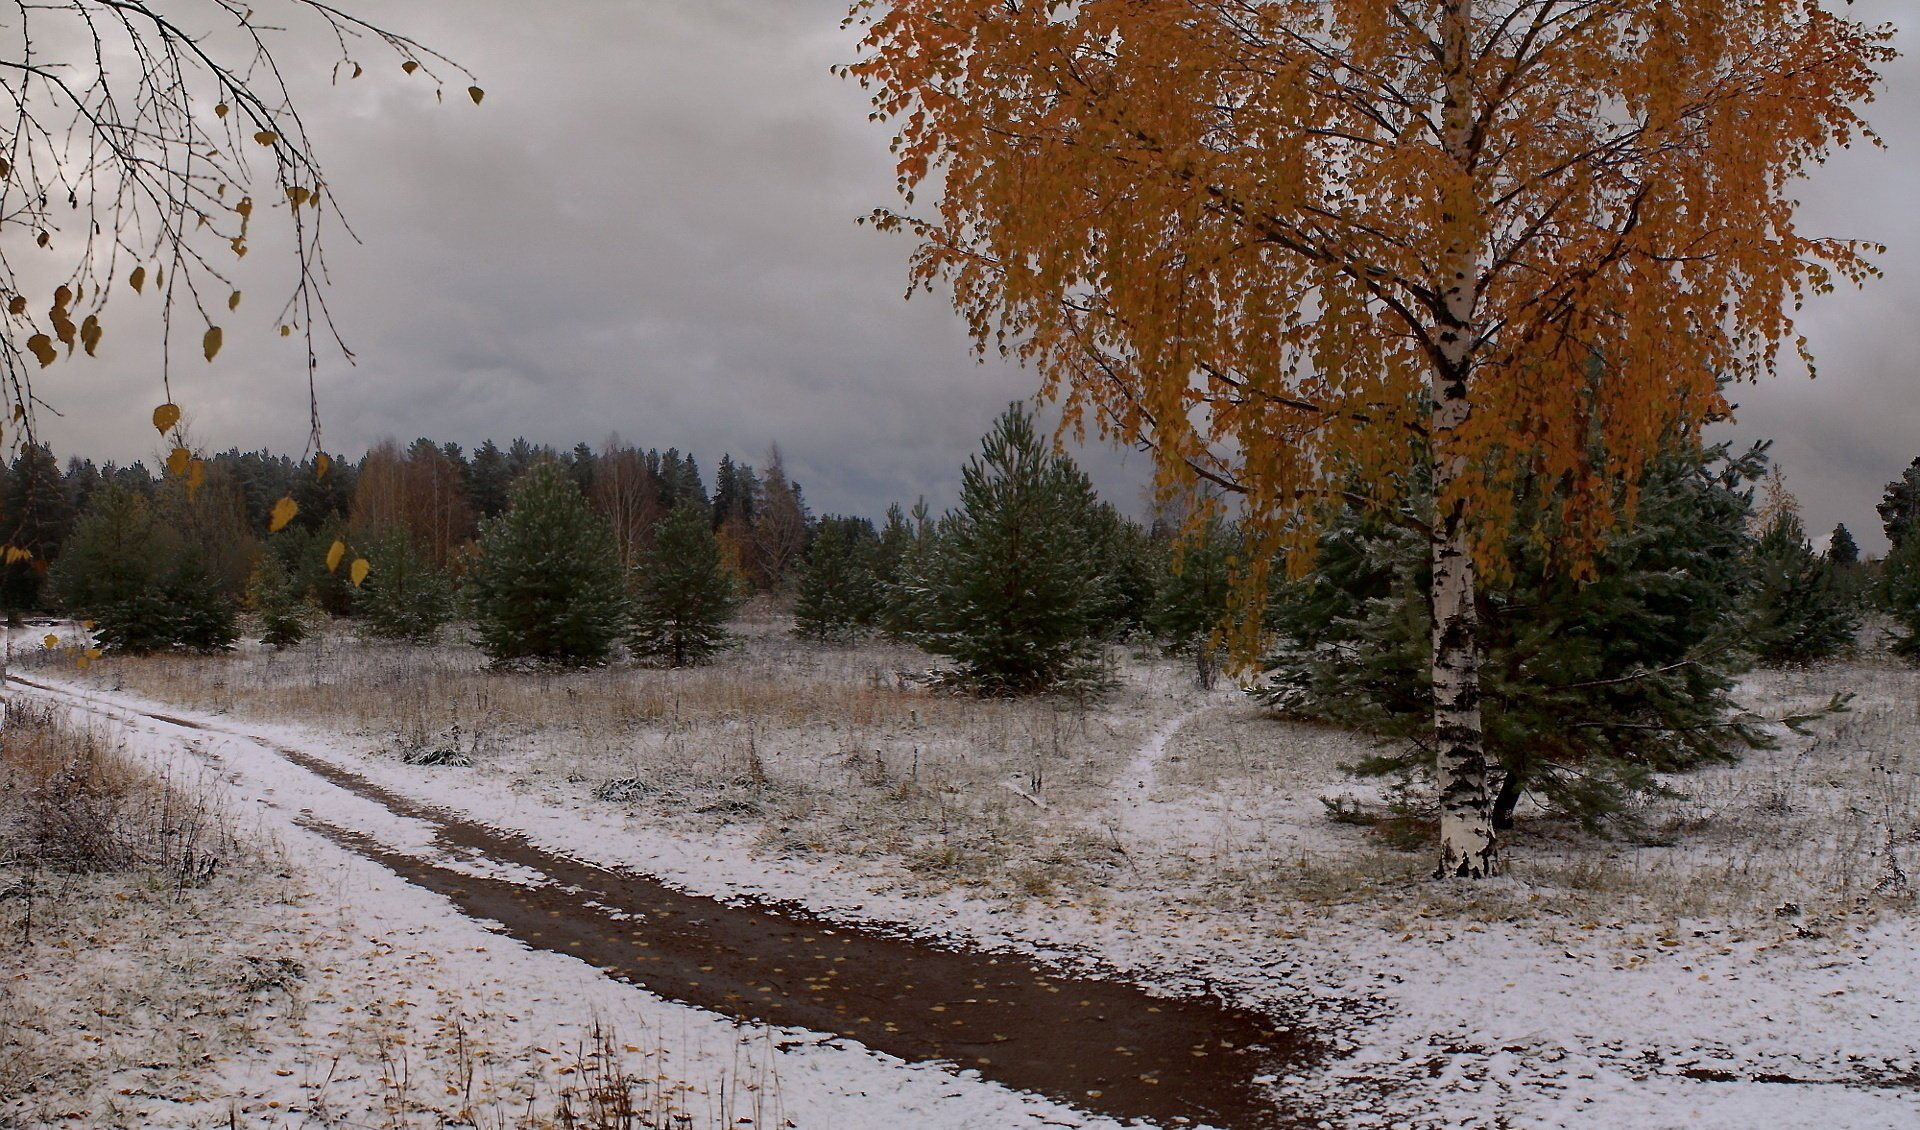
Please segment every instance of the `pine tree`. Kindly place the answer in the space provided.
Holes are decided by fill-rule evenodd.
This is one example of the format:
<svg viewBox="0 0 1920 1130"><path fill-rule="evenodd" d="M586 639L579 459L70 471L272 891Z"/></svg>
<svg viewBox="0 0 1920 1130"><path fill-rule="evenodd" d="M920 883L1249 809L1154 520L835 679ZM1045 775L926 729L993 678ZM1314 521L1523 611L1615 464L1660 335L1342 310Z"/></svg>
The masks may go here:
<svg viewBox="0 0 1920 1130"><path fill-rule="evenodd" d="M262 554L250 579L248 592L249 604L260 620L261 643L280 649L299 644L307 635L306 614L310 606L302 599L281 557L270 551Z"/></svg>
<svg viewBox="0 0 1920 1130"><path fill-rule="evenodd" d="M362 618L365 632L379 638L429 643L436 639L441 628L453 618L454 602L451 580L415 550L405 530L395 528L375 537L363 551L371 569L355 596L355 608Z"/></svg>
<svg viewBox="0 0 1920 1130"><path fill-rule="evenodd" d="M1115 639L1147 628L1155 593L1158 564L1145 529L1108 502L1098 502L1087 517L1086 532L1099 585L1092 616L1097 635Z"/></svg>
<svg viewBox="0 0 1920 1130"><path fill-rule="evenodd" d="M1837 524L1830 536L1825 556L1830 563L1843 569L1851 568L1859 564L1860 558L1858 545L1845 524Z"/></svg>
<svg viewBox="0 0 1920 1130"><path fill-rule="evenodd" d="M1920 524L1920 458L1915 458L1898 479L1887 484L1882 501L1876 506L1890 544L1896 546L1904 542L1909 531Z"/></svg>
<svg viewBox="0 0 1920 1130"><path fill-rule="evenodd" d="M731 572L725 567L706 506L689 499L669 514L656 529L655 544L645 556L635 576L636 597L629 646L637 657L675 668L704 664L731 643L725 625L736 604L735 584Z"/></svg>
<svg viewBox="0 0 1920 1130"><path fill-rule="evenodd" d="M469 578L481 647L496 662L523 658L568 665L589 665L605 662L620 634L626 601L613 534L605 521L593 513L566 472L555 463L539 463L514 484L508 511L482 525L478 562Z"/></svg>
<svg viewBox="0 0 1920 1130"><path fill-rule="evenodd" d="M94 493L87 510L81 515L59 561L51 568L51 581L63 607L73 612L96 617L107 606L134 598L156 585L161 561L172 553L148 498L111 482Z"/></svg>
<svg viewBox="0 0 1920 1130"><path fill-rule="evenodd" d="M879 623L887 637L901 641L916 640L931 628L930 586L937 547L936 526L924 497L916 502L909 518L897 504L889 508L886 526L882 529L878 568L881 589L882 607Z"/></svg>
<svg viewBox="0 0 1920 1130"><path fill-rule="evenodd" d="M1753 552L1754 590L1751 597L1748 639L1757 660L1769 666L1804 665L1851 652L1859 625L1859 615L1832 562L1815 553L1795 512L1783 508L1762 533Z"/></svg>
<svg viewBox="0 0 1920 1130"><path fill-rule="evenodd" d="M1481 631L1488 749L1498 767L1494 820L1506 828L1525 794L1592 827L1632 824L1631 797L1658 788L1655 774L1737 757L1741 749L1768 745L1768 736L1730 697L1741 662L1740 615L1749 582L1751 485L1765 469L1764 447L1734 458L1723 446L1669 450L1648 470L1635 525L1617 532L1583 583L1556 574L1533 538L1515 537L1508 548L1513 573L1506 584L1483 593ZM1395 515L1347 508L1325 530L1313 569L1301 581L1277 585L1268 611L1277 646L1267 660L1270 681L1263 697L1282 714L1365 727L1402 743L1354 768L1366 775L1412 772L1432 763L1427 734L1431 637L1424 534ZM1413 483L1405 493L1417 504L1423 484Z"/></svg>
<svg viewBox="0 0 1920 1130"><path fill-rule="evenodd" d="M845 638L874 627L882 614L883 596L878 572L880 540L871 523L865 519L828 516L820 520L798 579L795 612L795 634L818 639Z"/></svg>
<svg viewBox="0 0 1920 1130"><path fill-rule="evenodd" d="M1097 503L1089 480L1068 457L1054 452L1037 434L1028 413L1017 402L1001 416L963 472L960 508L942 520L928 584L929 604L925 646L958 662L961 682L982 693L1007 694L1041 692L1089 682L1098 675L1095 616L1105 595L1090 539Z"/></svg>
<svg viewBox="0 0 1920 1130"><path fill-rule="evenodd" d="M1224 642L1214 638L1227 616L1232 580L1231 564L1238 549L1237 531L1214 517L1163 557L1148 620L1151 627L1174 650L1190 653L1195 660L1197 677L1202 686L1211 688L1217 672Z"/></svg>
<svg viewBox="0 0 1920 1130"><path fill-rule="evenodd" d="M1907 536L1895 545L1884 562L1880 584L1881 604L1896 623L1890 645L1894 653L1920 661L1920 525L1909 529Z"/></svg>
<svg viewBox="0 0 1920 1130"><path fill-rule="evenodd" d="M239 638L234 605L226 594L218 577L203 561L196 550L189 548L172 565L161 585L161 596L171 613L171 647L207 653L229 650Z"/></svg>
<svg viewBox="0 0 1920 1130"><path fill-rule="evenodd" d="M492 439L487 439L475 450L470 465L473 505L481 520L496 517L506 510L515 473L506 456Z"/></svg>
<svg viewBox="0 0 1920 1130"><path fill-rule="evenodd" d="M74 511L60 465L47 445L25 444L15 458L0 505L0 545L30 551L31 558L0 565L0 602L10 618L20 612L47 607L43 582L51 565L56 562L73 526Z"/></svg>

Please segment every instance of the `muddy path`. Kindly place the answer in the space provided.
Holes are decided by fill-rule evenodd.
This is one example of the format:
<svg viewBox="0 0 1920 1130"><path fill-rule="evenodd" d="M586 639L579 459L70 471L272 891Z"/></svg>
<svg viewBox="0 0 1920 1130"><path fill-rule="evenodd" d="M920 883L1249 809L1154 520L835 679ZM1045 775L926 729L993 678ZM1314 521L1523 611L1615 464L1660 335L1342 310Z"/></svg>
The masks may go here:
<svg viewBox="0 0 1920 1130"><path fill-rule="evenodd" d="M909 1061L936 1062L1095 1113L1174 1126L1204 1124L1225 1128L1286 1127L1314 1121L1306 1109L1286 1109L1271 1083L1309 1063L1318 1054L1311 1038L1278 1019L1205 999L1160 997L1127 983L1064 975L1021 956L954 949L828 921L792 905L720 901L686 893L647 876L600 866L543 849L523 838L449 811L422 805L320 758L239 729L94 701L65 689L11 676L9 680L95 714L130 715L171 729L249 741L337 787L432 828L437 855L425 859L313 812L296 816L299 822L534 947L571 955L660 996L747 1021L827 1033ZM519 869L514 880L485 876L495 863Z"/></svg>

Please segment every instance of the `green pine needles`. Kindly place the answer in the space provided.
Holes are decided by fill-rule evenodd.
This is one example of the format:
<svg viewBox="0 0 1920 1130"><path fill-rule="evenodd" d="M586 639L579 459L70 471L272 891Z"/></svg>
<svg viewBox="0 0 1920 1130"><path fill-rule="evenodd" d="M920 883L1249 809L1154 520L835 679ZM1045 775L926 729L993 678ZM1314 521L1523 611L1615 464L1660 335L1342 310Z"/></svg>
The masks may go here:
<svg viewBox="0 0 1920 1130"><path fill-rule="evenodd" d="M1647 472L1635 525L1621 531L1596 561L1591 581L1570 581L1530 539L1516 538L1509 547L1513 573L1503 585L1487 585L1481 599L1483 713L1487 747L1496 771L1495 823L1510 828L1516 806L1526 795L1593 828L1634 823L1628 803L1636 793L1659 790L1657 774L1735 758L1741 750L1770 742L1758 719L1733 702L1734 677L1748 659L1738 637L1748 590L1750 485L1765 468L1761 448L1736 458L1723 447L1668 451ZM1328 527L1313 571L1300 582L1279 586L1270 612L1278 644L1268 659L1267 702L1284 714L1367 727L1398 744L1355 767L1361 774L1405 773L1431 762L1428 729L1431 624L1425 598L1425 536L1391 515L1348 509Z"/></svg>
<svg viewBox="0 0 1920 1130"><path fill-rule="evenodd" d="M371 570L355 595L355 610L361 615L364 632L377 638L430 644L454 615L454 594L450 579L415 549L405 529L394 528L374 537L365 552Z"/></svg>
<svg viewBox="0 0 1920 1130"><path fill-rule="evenodd" d="M528 660L567 666L599 665L607 661L625 626L626 594L614 536L607 522L591 510L574 480L556 463L538 463L513 485L507 511L481 524L479 561L470 577L474 615L482 649L495 663Z"/></svg>
<svg viewBox="0 0 1920 1130"><path fill-rule="evenodd" d="M1097 500L1086 474L1039 437L1027 412L1016 402L996 422L964 469L960 505L939 523L936 547L924 577L924 647L956 661L960 683L983 694L1013 694L1088 689L1104 681L1098 614L1111 598L1096 553Z"/></svg>
<svg viewBox="0 0 1920 1130"><path fill-rule="evenodd" d="M725 625L737 604L737 582L724 562L706 505L684 500L656 528L654 545L644 556L634 576L635 597L629 646L637 659L675 668L704 664L733 643Z"/></svg>

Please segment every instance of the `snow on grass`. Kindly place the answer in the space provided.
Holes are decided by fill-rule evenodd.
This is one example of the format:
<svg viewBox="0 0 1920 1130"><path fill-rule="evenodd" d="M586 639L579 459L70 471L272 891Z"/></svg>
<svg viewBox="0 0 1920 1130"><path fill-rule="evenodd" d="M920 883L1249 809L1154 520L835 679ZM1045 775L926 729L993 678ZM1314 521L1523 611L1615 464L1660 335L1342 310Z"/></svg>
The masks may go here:
<svg viewBox="0 0 1920 1130"><path fill-rule="evenodd" d="M1322 797L1382 798L1340 770L1370 748L1364 736L1272 720L1251 703L1194 691L1176 663L1130 657L1117 690L1101 704L980 702L929 693L901 675L925 659L889 644L837 649L794 643L769 622L725 668L692 672L605 671L573 675L488 675L468 649L380 649L334 638L281 655L103 664L85 680L244 718L246 726L320 754L402 794L479 816L551 849L644 871L699 893L786 899L838 916L1119 973L1169 991L1204 992L1278 1011L1329 1034L1339 1053L1325 1068L1274 1084L1352 1125L1912 1125L1920 1120L1920 941L1911 889L1891 879L1920 865L1920 673L1879 659L1749 680L1752 705L1773 712L1854 690L1854 710L1734 765L1673 778L1677 796L1649 807L1645 836L1605 841L1524 808L1507 877L1472 887L1428 882L1428 856L1329 818ZM406 765L404 747L445 742L456 723L473 768Z"/></svg>

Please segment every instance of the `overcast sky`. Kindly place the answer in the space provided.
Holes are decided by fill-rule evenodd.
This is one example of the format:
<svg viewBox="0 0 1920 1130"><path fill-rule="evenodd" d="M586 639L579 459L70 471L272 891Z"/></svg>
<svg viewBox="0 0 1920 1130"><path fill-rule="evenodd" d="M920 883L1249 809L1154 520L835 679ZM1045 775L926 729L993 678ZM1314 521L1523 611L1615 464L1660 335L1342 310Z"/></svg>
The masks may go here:
<svg viewBox="0 0 1920 1130"><path fill-rule="evenodd" d="M893 200L887 128L869 123L860 90L828 72L854 52L842 0L358 1L344 5L446 52L476 72L487 99L474 108L453 81L445 104L384 58L358 83L313 89L304 109L331 182L365 245L331 244L332 307L359 364L323 357L321 402L327 447L356 456L378 438L427 436L472 447L487 436L568 445L607 438L694 451L708 473L723 451L754 461L776 440L816 511L877 515L893 500L953 501L958 469L998 410L1035 389L1031 373L973 359L960 324L939 295L902 301L909 241L855 226L856 217ZM1913 204L1920 153L1920 72L1909 57L1894 64L1872 117L1891 149L1842 153L1803 194L1808 229L1886 242L1885 280L1814 303L1802 319L1824 370L1816 383L1795 375L1740 392L1740 434L1769 437L1816 535L1843 520L1870 551L1884 543L1873 508L1883 485L1920 451L1920 211ZM193 355L177 369L175 392L199 445L300 451L306 435L305 389L298 350L272 333L285 275L249 274L247 302L226 320L226 348L212 366ZM99 359L48 370L40 391L68 416L40 421L57 450L125 460L152 454L156 439L146 420L157 393L151 337L134 328L110 334ZM1132 509L1148 473L1145 456L1099 448L1083 455L1105 493ZM1855 12L1891 19L1902 0L1859 0ZM274 267L266 246L248 268Z"/></svg>

